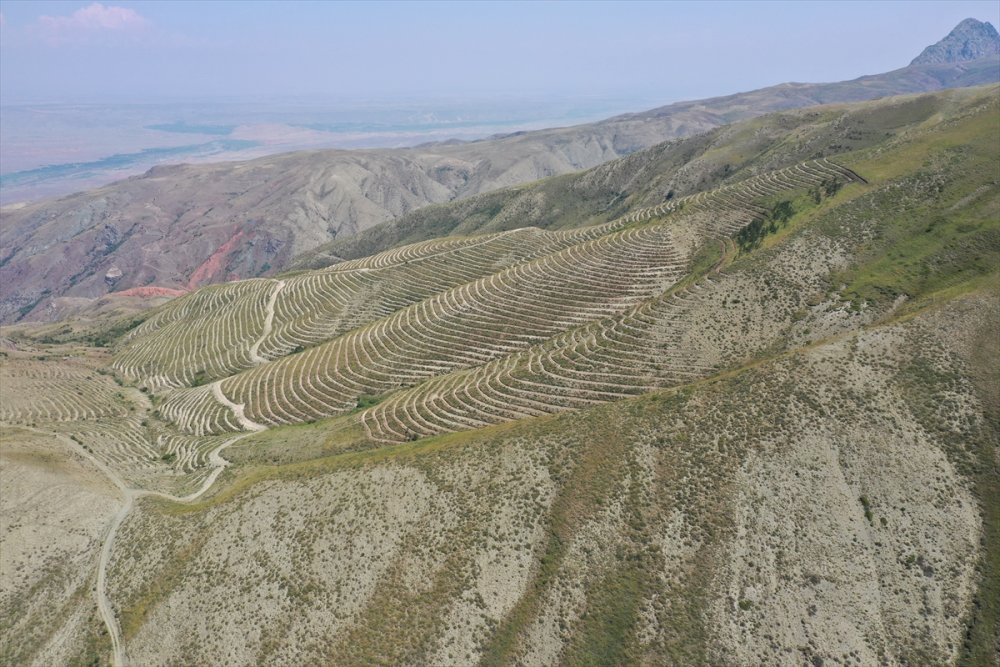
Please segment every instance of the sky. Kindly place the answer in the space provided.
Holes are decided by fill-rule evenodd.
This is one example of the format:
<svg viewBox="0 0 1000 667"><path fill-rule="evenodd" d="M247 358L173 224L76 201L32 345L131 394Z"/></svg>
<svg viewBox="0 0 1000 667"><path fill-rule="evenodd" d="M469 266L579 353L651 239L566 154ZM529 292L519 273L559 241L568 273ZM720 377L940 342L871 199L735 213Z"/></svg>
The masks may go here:
<svg viewBox="0 0 1000 667"><path fill-rule="evenodd" d="M566 97L613 96L667 102L737 92L788 81L830 82L900 68L968 16L1000 24L1000 2L945 2L467 2L127 2L93 2L0 0L0 104L112 102L140 103L173 100L321 97L362 99L445 96L545 95Z"/></svg>

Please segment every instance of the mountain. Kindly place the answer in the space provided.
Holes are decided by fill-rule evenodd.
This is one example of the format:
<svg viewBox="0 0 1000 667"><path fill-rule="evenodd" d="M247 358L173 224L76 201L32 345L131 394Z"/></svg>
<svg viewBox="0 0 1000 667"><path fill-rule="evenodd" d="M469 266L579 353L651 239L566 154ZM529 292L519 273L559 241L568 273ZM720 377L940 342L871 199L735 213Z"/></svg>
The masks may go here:
<svg viewBox="0 0 1000 667"><path fill-rule="evenodd" d="M919 56L912 61L910 65L918 65L965 62L1000 55L1000 35L992 24L970 18L964 20L939 42L926 48Z"/></svg>
<svg viewBox="0 0 1000 667"><path fill-rule="evenodd" d="M634 153L585 172L523 187L493 202L455 201L395 233L428 237L317 269L201 287L138 316L9 325L0 346L0 504L0 659L14 665L163 664L677 665L994 664L1000 623L1000 358L995 352L1000 313L999 85L774 113ZM515 207L549 209L549 227L517 225ZM627 188L625 203L603 196Z"/></svg>
<svg viewBox="0 0 1000 667"><path fill-rule="evenodd" d="M204 284L281 272L297 257L335 239L344 239L391 219L406 223L408 215L430 204L442 203L595 166L675 138L696 135L733 122L782 110L994 82L1000 79L997 56L968 62L921 64L845 82L822 84L791 83L713 99L681 103L585 125L524 133L476 142L434 144L410 149L292 153L241 163L163 167L98 190L3 211L0 234L0 321L56 319L88 308L90 301L118 293L133 300L147 291L160 295L186 291Z"/></svg>
<svg viewBox="0 0 1000 667"><path fill-rule="evenodd" d="M288 267L292 269L313 269L377 253L401 245L445 236L504 231L526 226L554 229L604 223L635 207L655 206L663 201L733 182L745 169L770 170L792 161L801 161L860 148L900 131L919 119L929 121L935 113L943 112L940 97L926 96L884 99L884 104L870 105L861 115L842 105L809 106L807 112L772 114L659 145L575 174L569 174L518 187L502 189L444 205L431 205L394 221L384 223L350 237L326 243L300 255ZM797 127L809 127L808 134L797 141L772 142ZM771 146L765 160L758 153L763 145Z"/></svg>

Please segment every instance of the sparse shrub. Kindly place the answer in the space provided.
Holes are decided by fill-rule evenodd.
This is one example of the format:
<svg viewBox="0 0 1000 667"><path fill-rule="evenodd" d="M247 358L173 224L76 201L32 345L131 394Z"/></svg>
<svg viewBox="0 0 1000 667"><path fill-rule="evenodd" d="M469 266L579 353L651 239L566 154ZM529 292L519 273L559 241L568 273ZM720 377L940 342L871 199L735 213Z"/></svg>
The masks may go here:
<svg viewBox="0 0 1000 667"><path fill-rule="evenodd" d="M826 197L833 197L841 188L843 184L842 182L836 179L829 179L822 182L821 186Z"/></svg>
<svg viewBox="0 0 1000 667"><path fill-rule="evenodd" d="M381 401L379 397L367 394L363 394L358 397L356 407L359 409L364 409L375 405Z"/></svg>
<svg viewBox="0 0 1000 667"><path fill-rule="evenodd" d="M773 206L769 214L769 218L773 221L785 224L791 219L795 212L791 202L784 199Z"/></svg>
<svg viewBox="0 0 1000 667"><path fill-rule="evenodd" d="M873 523L873 516L869 499L863 495L858 498L864 509L864 514L869 523Z"/></svg>

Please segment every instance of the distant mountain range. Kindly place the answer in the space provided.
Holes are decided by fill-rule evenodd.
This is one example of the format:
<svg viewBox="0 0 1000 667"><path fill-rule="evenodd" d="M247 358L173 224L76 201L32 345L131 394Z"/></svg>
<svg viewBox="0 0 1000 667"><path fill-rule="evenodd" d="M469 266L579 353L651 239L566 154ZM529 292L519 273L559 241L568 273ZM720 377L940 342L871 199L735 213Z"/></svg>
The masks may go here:
<svg viewBox="0 0 1000 667"><path fill-rule="evenodd" d="M268 157L243 163L162 167L96 190L3 211L0 242L0 321L56 318L109 293L129 295L191 289L199 285L280 272L301 255L335 239L346 238L389 220L403 220L419 208L589 168L669 140L700 134L723 125L777 111L827 104L867 100L894 95L1000 82L1000 38L992 25L968 19L902 69L843 82L820 84L789 83L723 97L680 103L584 125L522 133L473 142L446 142L407 149L299 152Z"/></svg>

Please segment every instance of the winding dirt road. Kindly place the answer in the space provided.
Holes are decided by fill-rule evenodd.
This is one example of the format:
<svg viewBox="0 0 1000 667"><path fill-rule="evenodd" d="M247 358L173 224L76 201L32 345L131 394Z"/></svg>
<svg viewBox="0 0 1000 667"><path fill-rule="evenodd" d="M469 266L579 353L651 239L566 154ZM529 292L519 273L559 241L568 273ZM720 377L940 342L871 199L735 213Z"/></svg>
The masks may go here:
<svg viewBox="0 0 1000 667"><path fill-rule="evenodd" d="M266 306L266 314L261 335L249 348L249 356L254 363L264 363L269 360L259 355L259 350L260 346L264 340L272 331L275 311L275 304L279 294L285 286L284 280L278 280Z"/></svg>
<svg viewBox="0 0 1000 667"><path fill-rule="evenodd" d="M210 453L209 460L212 470L198 490L185 496L176 496L160 492L128 488L124 490L125 501L122 507L116 515L111 524L102 549L98 565L97 582L97 599L99 608L112 641L114 667L123 667L128 664L127 654L124 647L118 622L107 593L106 576L114 540L121 525L133 507L135 500L144 497L158 497L169 501L186 504L195 502L210 489L229 462L221 456L221 451L243 438L251 434L245 433L230 438ZM122 480L116 479L117 484Z"/></svg>
<svg viewBox="0 0 1000 667"><path fill-rule="evenodd" d="M161 492L130 488L120 476L98 459L89 451L66 435L33 427L11 424L3 424L4 428L21 429L56 438L90 462L107 477L118 490L124 501L122 506L112 519L103 543L98 563L96 587L96 602L111 639L113 655L112 664L116 667L123 667L128 664L128 658L122 640L120 627L107 592L107 572L114 541L121 526L133 507L136 500L143 497L158 497L169 501L186 504L195 502L210 489L229 462L221 456L222 450L253 433L238 434L223 443L209 453L209 460L212 470L197 490L185 496L176 496Z"/></svg>
<svg viewBox="0 0 1000 667"><path fill-rule="evenodd" d="M234 443L252 434L267 429L264 425L254 422L245 416L244 405L233 403L221 390L221 380L212 384L212 393L216 400L231 410L239 423L247 432L235 435L211 451L208 458L211 471L197 491L185 496L176 496L160 492L131 488L111 469L102 463L87 450L67 436L37 429L29 429L57 437L89 460L105 474L119 490L123 498L123 504L110 523L102 548L98 564L96 597L99 610L111 638L113 655L112 663L114 667L125 667L128 663L128 657L122 639L119 624L108 594L107 571L115 538L121 526L134 506L136 500L143 497L156 497L178 503L191 503L196 501L211 488L229 462L221 456L221 452ZM259 347L272 330L277 297L286 284L279 279L268 300L262 333L249 349L250 356L257 363L267 362L259 353Z"/></svg>
<svg viewBox="0 0 1000 667"><path fill-rule="evenodd" d="M230 400L223 392L221 386L222 379L212 384L211 388L213 396L218 402L228 408L242 427L248 431L256 432L267 429L267 427L251 420L245 415L245 404L237 404Z"/></svg>

